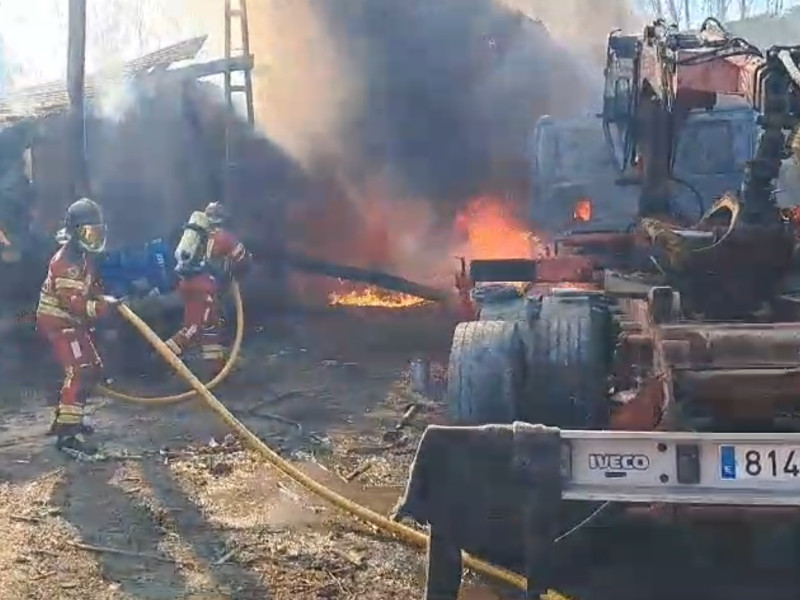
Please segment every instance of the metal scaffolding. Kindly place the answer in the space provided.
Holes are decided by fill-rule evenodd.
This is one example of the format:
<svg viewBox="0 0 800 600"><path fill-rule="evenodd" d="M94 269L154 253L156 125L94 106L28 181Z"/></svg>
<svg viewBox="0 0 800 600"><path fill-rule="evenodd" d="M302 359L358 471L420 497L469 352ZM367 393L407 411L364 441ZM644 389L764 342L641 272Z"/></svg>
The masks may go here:
<svg viewBox="0 0 800 600"><path fill-rule="evenodd" d="M252 86L252 68L253 62L250 50L246 0L225 0L225 24L224 55L227 65L224 75L224 90L228 111L225 130L225 157L223 201L228 202L232 194L231 187L231 181L236 165L236 161L231 152L231 130L234 123L234 93L244 94L245 105L247 120L250 125L254 126L254 106ZM241 69L242 83L233 84L232 79L232 73L236 72L232 67L231 59L238 56L246 58L246 68ZM233 48L234 20L238 23L238 33L242 44L239 48Z"/></svg>

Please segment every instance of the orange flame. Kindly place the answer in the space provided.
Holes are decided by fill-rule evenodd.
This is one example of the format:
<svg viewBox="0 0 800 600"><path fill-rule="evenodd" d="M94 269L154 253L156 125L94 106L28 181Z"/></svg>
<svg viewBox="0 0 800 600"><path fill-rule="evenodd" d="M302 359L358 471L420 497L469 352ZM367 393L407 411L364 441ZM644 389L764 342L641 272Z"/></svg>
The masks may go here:
<svg viewBox="0 0 800 600"><path fill-rule="evenodd" d="M453 226L453 232L456 237L456 253L472 259L532 258L542 254L544 246L540 239L531 233L523 221L515 217L513 205L507 200L490 196L480 196L470 200L464 209L457 214ZM336 306L378 307L399 309L427 305L429 301L412 295L389 291L373 286L343 287L328 295L328 304ZM387 224L392 222L388 217L372 222L372 236L368 238L367 250L373 251L377 248L387 251L393 245L386 235Z"/></svg>
<svg viewBox="0 0 800 600"><path fill-rule="evenodd" d="M466 243L463 254L473 259L492 259L529 258L540 253L542 249L541 241L514 215L513 209L508 201L490 196L480 196L471 200L463 211L456 216L454 227L456 232Z"/></svg>
<svg viewBox="0 0 800 600"><path fill-rule="evenodd" d="M340 293L333 292L328 295L328 303L333 306L350 306L396 308L407 308L429 304L428 300L413 295L385 290L374 286L368 286Z"/></svg>
<svg viewBox="0 0 800 600"><path fill-rule="evenodd" d="M581 222L587 222L591 221L593 212L593 205L591 199L586 198L582 198L576 203L574 211L573 220Z"/></svg>

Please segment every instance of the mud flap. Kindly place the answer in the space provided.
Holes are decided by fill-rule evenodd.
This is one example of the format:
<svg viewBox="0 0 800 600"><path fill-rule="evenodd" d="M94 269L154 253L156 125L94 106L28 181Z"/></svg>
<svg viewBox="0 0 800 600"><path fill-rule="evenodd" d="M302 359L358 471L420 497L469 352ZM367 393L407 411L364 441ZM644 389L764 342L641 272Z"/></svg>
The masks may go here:
<svg viewBox="0 0 800 600"><path fill-rule="evenodd" d="M561 450L559 429L516 421L513 425L513 472L521 484L524 507L524 522L525 574L527 581L526 599L545 597L552 584L552 547L558 533L562 488L560 465Z"/></svg>
<svg viewBox="0 0 800 600"><path fill-rule="evenodd" d="M453 533L447 525L442 523L431 524L429 535L429 544L427 554L426 586L424 600L457 600L459 595L463 568L461 550Z"/></svg>
<svg viewBox="0 0 800 600"><path fill-rule="evenodd" d="M527 598L537 598L546 593L551 583L550 550L557 533L561 494L559 429L516 422L512 425L469 427L429 427L424 434L412 467L405 494L394 513L394 519L409 517L430 526L425 600L457 600L462 576L462 549L469 551L476 540L470 531L472 527L479 527L478 537L490 533L490 529L481 529L477 522L489 522L502 516L493 511L503 506L522 517L525 574L528 580ZM508 494L513 497L491 498L497 494Z"/></svg>

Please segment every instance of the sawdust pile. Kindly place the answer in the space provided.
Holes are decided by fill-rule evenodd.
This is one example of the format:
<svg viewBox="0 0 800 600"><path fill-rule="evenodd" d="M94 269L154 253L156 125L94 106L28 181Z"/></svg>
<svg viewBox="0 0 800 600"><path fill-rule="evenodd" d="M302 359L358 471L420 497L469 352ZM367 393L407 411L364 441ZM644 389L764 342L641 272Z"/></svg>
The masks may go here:
<svg viewBox="0 0 800 600"><path fill-rule="evenodd" d="M103 581L100 566L91 554L72 545L81 539L75 529L59 516L59 512L51 503L56 490L63 482L63 472L55 471L18 486L0 485L0 521L4 534L4 542L0 551L0 596L7 598L49 597L66 599L91 597L100 600L116 600L124 597L117 585Z"/></svg>

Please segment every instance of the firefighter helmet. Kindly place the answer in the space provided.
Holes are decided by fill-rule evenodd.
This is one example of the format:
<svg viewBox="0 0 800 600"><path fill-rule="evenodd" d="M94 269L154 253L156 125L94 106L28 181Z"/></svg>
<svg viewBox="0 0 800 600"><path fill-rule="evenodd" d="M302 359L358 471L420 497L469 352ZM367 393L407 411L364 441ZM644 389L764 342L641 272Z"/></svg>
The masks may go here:
<svg viewBox="0 0 800 600"><path fill-rule="evenodd" d="M210 202L205 209L205 213L208 218L209 224L213 226L217 226L225 224L230 219L230 214L227 208L221 202Z"/></svg>
<svg viewBox="0 0 800 600"><path fill-rule="evenodd" d="M100 206L89 198L81 198L68 207L65 220L65 234L72 240L76 241L81 248L92 253L101 253L106 247L106 227Z"/></svg>

